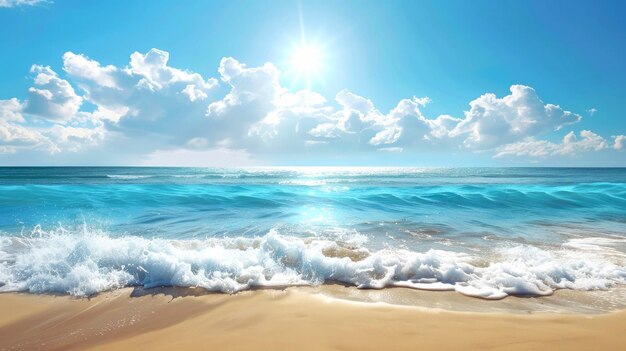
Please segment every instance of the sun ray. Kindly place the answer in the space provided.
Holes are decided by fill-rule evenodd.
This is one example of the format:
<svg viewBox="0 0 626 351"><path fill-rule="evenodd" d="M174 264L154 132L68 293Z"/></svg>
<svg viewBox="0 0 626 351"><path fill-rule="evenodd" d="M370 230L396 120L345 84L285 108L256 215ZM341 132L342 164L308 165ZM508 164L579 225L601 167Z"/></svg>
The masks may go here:
<svg viewBox="0 0 626 351"><path fill-rule="evenodd" d="M302 42L292 47L288 64L288 73L293 79L295 83L305 81L307 88L310 88L312 81L319 79L323 71L324 53L322 46L302 41Z"/></svg>

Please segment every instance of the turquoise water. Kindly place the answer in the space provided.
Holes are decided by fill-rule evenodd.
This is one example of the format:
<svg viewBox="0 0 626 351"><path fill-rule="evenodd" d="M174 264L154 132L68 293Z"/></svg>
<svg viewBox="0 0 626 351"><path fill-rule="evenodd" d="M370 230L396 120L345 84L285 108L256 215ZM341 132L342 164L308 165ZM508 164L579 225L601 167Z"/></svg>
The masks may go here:
<svg viewBox="0 0 626 351"><path fill-rule="evenodd" d="M154 168L67 168L0 168L0 289L6 291L57 292L84 295L127 286L199 286L213 291L232 292L258 286L312 285L335 281L364 288L403 286L433 290L455 290L466 295L498 299L513 294L547 295L558 289L607 289L626 282L626 169L506 168L431 169L427 168L276 168L258 169Z"/></svg>

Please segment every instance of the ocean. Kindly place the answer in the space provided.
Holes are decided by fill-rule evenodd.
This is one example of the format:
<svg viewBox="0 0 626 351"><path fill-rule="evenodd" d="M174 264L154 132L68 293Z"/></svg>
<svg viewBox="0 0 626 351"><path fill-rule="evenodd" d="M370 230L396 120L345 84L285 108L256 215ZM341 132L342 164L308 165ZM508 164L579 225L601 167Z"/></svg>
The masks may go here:
<svg viewBox="0 0 626 351"><path fill-rule="evenodd" d="M626 168L255 168L241 169L112 167L0 167L0 291L63 294L85 296L130 286L149 288L165 286L198 287L213 292L232 293L253 288L332 284L341 284L366 289L401 287L428 290L452 290L465 295L487 299L499 299L509 296L544 296L560 289L583 290L607 290L626 284Z"/></svg>

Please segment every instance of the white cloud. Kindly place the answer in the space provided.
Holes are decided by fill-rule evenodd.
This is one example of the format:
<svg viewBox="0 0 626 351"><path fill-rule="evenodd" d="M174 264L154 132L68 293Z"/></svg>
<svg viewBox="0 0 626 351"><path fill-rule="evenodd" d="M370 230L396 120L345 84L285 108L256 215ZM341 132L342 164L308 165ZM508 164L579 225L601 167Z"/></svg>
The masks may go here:
<svg viewBox="0 0 626 351"><path fill-rule="evenodd" d="M283 90L278 81L279 77L279 70L273 65L268 63L261 67L253 68L247 68L245 64L241 64L235 59L228 57L221 60L218 71L221 75L221 80L227 83L231 86L231 90L223 99L209 104L207 114L209 116L218 116L226 114L232 109L238 106L251 103L258 102L264 107L268 107L275 103ZM241 119L251 119L247 116L242 116ZM266 111L260 110L263 115Z"/></svg>
<svg viewBox="0 0 626 351"><path fill-rule="evenodd" d="M321 123L307 133L315 137L319 137L332 138L336 137L335 130L336 132L336 125L332 123Z"/></svg>
<svg viewBox="0 0 626 351"><path fill-rule="evenodd" d="M470 103L470 110L465 113L465 118L450 132L450 136L463 138L463 145L470 148L481 149L489 149L537 135L558 130L564 126L578 122L582 116L563 110L559 105L545 104L540 99L533 88L521 85L514 85L510 87L511 94L499 99L495 94L485 94Z"/></svg>
<svg viewBox="0 0 626 351"><path fill-rule="evenodd" d="M78 55L71 52L66 52L63 56L63 69L69 74L75 77L78 77L93 81L99 85L110 88L118 88L114 75L117 70L114 66L110 65L103 67L96 61L90 59L83 55Z"/></svg>
<svg viewBox="0 0 626 351"><path fill-rule="evenodd" d="M189 84L180 92L183 94L187 95L190 101L193 102L196 100L203 100L207 98L208 94L201 89L199 89L193 84Z"/></svg>
<svg viewBox="0 0 626 351"><path fill-rule="evenodd" d="M258 153L295 152L313 144L307 142L314 138L313 134L319 137L331 130L321 127L316 131L311 132L320 122L328 122L333 109L325 104L326 100L319 94L306 90L290 93L279 84L279 70L273 65L268 63L260 67L249 68L232 58L225 58L221 60L219 71L221 75L221 80L228 83L230 90L222 99L209 104L206 121L213 127L211 135L214 144L219 143L235 148L244 148Z"/></svg>
<svg viewBox="0 0 626 351"><path fill-rule="evenodd" d="M40 150L49 153L55 153L60 151L56 145L52 141L37 130L32 128L28 128L20 125L11 123L3 119L0 119L0 153L14 153L23 150Z"/></svg>
<svg viewBox="0 0 626 351"><path fill-rule="evenodd" d="M626 135L618 135L613 137L614 139L614 143L613 148L616 150L621 150L625 148L626 146Z"/></svg>
<svg viewBox="0 0 626 351"><path fill-rule="evenodd" d="M367 142L372 145L391 144L397 142L401 135L403 131L402 127L401 127L394 124L380 131Z"/></svg>
<svg viewBox="0 0 626 351"><path fill-rule="evenodd" d="M24 118L22 114L23 106L18 99L14 98L7 100L0 100L0 119L3 120L13 122L24 122Z"/></svg>
<svg viewBox="0 0 626 351"><path fill-rule="evenodd" d="M335 138L337 143L353 143L353 145L341 145L355 149L370 149L385 145L410 146L421 143L430 131L429 121L421 113L419 109L429 102L429 98L421 98L403 99L389 113L385 114L376 109L372 101L346 90L342 90L336 95L336 100L341 108L337 110L331 109L326 111L319 120L319 124L312 129L308 134L318 137Z"/></svg>
<svg viewBox="0 0 626 351"><path fill-rule="evenodd" d="M582 130L580 133L580 139L576 137L575 132L569 132L563 139L562 148L559 152L560 154L569 155L574 155L579 152L584 151L599 151L608 148L608 143L604 138L588 130Z"/></svg>
<svg viewBox="0 0 626 351"><path fill-rule="evenodd" d="M608 142L602 137L588 130L584 130L580 132L580 139L573 132L569 132L560 143L554 143L543 140L537 140L531 137L519 142L508 144L498 149L495 157L512 156L519 156L542 157L561 155L578 156L583 152L594 151L600 151L609 147Z"/></svg>
<svg viewBox="0 0 626 351"><path fill-rule="evenodd" d="M153 91L162 89L167 86L183 82L186 90L190 84L201 93L214 87L218 82L214 79L204 80L200 74L178 69L168 66L169 57L169 53L164 51L152 48L146 55L135 51L130 58L130 67L125 70L128 74L142 77L136 85L146 88Z"/></svg>
<svg viewBox="0 0 626 351"><path fill-rule="evenodd" d="M22 6L33 6L52 2L48 0L0 0L0 8L8 8Z"/></svg>
<svg viewBox="0 0 626 351"><path fill-rule="evenodd" d="M414 97L411 99L403 99L386 115L376 121L373 126L375 128L380 126L383 129L368 141L371 145L389 144L393 144L397 146L407 146L422 143L425 138L431 131L428 120L421 114L420 107L424 106L430 101L427 97L423 98Z"/></svg>
<svg viewBox="0 0 626 351"><path fill-rule="evenodd" d="M86 101L96 106L96 111L91 115L96 119L108 121L107 130L125 135L136 143L135 148L149 152L148 148L160 143L162 147L169 146L183 146L189 139L205 137L211 127L205 115L208 104L205 100L213 93L218 84L215 78L204 79L200 74L168 66L169 54L163 50L152 49L145 54L136 52L131 55L129 65L125 67L105 66L84 56L69 52L64 55L64 69L72 79L78 81Z"/></svg>
<svg viewBox="0 0 626 351"><path fill-rule="evenodd" d="M28 99L23 103L15 98L7 100L0 100L0 153L12 153L29 150L37 150L52 154L68 151L72 152L77 151L84 145L94 145L103 139L105 131L102 125L94 122L93 113L81 112L79 109L83 99L78 96L69 82L58 77L57 73L48 67L34 65L32 69L34 85L28 91Z"/></svg>
<svg viewBox="0 0 626 351"><path fill-rule="evenodd" d="M330 101L320 94L309 90L291 91L280 85L280 70L270 62L258 67L250 67L232 58L223 58L217 70L222 87L216 78L205 78L201 74L169 65L169 53L154 48L145 53L133 52L126 67L103 64L82 54L68 52L63 55L63 67L67 80L61 78L48 66L32 66L34 83L23 103L16 98L0 101L0 116L5 136L0 141L1 150L15 152L23 148L56 152L77 152L97 148L103 152L133 154L139 159L148 155L153 164L159 163L159 156L174 165L178 156L187 163L217 162L215 158L234 156L243 161L252 156L280 160L283 155L347 155L380 151L409 155L414 152L495 153L496 157L511 156L542 157L570 155L609 148L608 141L590 131L582 131L579 137L570 132L559 144L540 139L552 132L579 121L581 117L556 105L544 103L532 87L511 85L509 95L499 98L489 92L470 102L468 111L460 118L445 114L432 118L422 113L431 99L415 97L402 99L389 112L381 112L372 100L343 89ZM613 149L621 149L625 142L622 136L617 136Z"/></svg>
<svg viewBox="0 0 626 351"><path fill-rule="evenodd" d="M49 66L33 65L30 72L34 75L34 87L29 88L28 93L28 97L23 112L27 114L34 115L51 121L64 122L68 121L76 115L82 103L82 98L78 96L69 82L60 78Z"/></svg>
<svg viewBox="0 0 626 351"><path fill-rule="evenodd" d="M64 126L56 124L50 128L48 132L55 141L57 145L67 151L76 152L83 148L86 145L96 145L103 140L105 131L102 126L94 128Z"/></svg>
<svg viewBox="0 0 626 351"><path fill-rule="evenodd" d="M439 139L448 137L450 133L462 120L463 119L456 118L449 115L441 115L436 118L428 120L426 121L430 128L430 135L434 137Z"/></svg>

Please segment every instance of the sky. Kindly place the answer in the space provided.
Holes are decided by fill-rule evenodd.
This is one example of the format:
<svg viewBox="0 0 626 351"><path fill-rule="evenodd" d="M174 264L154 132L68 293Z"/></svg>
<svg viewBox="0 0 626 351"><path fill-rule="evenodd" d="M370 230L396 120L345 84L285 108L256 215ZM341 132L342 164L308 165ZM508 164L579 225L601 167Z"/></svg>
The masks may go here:
<svg viewBox="0 0 626 351"><path fill-rule="evenodd" d="M291 165L340 166L626 166L626 44L625 1L215 1L76 1L0 0L0 165L98 165L245 166Z"/></svg>

